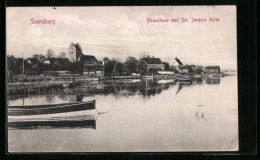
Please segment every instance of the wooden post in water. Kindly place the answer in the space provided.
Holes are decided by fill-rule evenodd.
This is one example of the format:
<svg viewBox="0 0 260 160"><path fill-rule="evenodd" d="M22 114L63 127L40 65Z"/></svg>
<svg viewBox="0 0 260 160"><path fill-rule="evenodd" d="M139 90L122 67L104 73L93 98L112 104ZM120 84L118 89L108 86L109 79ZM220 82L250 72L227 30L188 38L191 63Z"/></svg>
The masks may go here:
<svg viewBox="0 0 260 160"><path fill-rule="evenodd" d="M10 79L9 71L8 70L8 74L9 84L11 82Z"/></svg>

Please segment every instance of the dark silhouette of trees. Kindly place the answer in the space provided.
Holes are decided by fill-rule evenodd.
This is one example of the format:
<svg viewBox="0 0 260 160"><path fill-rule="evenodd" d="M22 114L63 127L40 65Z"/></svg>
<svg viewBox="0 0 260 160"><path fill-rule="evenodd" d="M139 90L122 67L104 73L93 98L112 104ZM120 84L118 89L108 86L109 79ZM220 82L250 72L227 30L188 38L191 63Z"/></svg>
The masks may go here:
<svg viewBox="0 0 260 160"><path fill-rule="evenodd" d="M46 55L47 58L51 58L55 57L55 54L53 50L52 49L48 49Z"/></svg>
<svg viewBox="0 0 260 160"><path fill-rule="evenodd" d="M105 67L104 67L105 69L104 70L106 75L117 74L123 73L123 67L124 65L122 63L115 60L111 60L113 61L109 61L105 63Z"/></svg>
<svg viewBox="0 0 260 160"><path fill-rule="evenodd" d="M63 51L63 53L62 51L59 55L59 58L66 58L67 57L67 53Z"/></svg>
<svg viewBox="0 0 260 160"><path fill-rule="evenodd" d="M136 58L134 57L132 57L128 56L125 63L124 62L125 66L125 67L128 72L135 73L137 72L136 65L138 62Z"/></svg>
<svg viewBox="0 0 260 160"><path fill-rule="evenodd" d="M145 61L139 61L137 64L137 73L142 74L140 75L145 75L149 74L149 72L147 64Z"/></svg>
<svg viewBox="0 0 260 160"><path fill-rule="evenodd" d="M35 54L30 58L24 59L25 72L28 71L27 73L32 72L37 72L41 74L45 71L71 71L71 73L82 73L83 71L84 62L76 62L72 63L66 58L64 58L66 52L61 52L59 57L57 58L54 57L54 50L48 49L46 56L39 54ZM151 69L149 72L147 64L145 61L139 61L134 57L128 56L125 62L122 62L118 59L114 58L110 60L108 57L104 57L103 60L105 62L103 67L104 67L105 75L130 75L133 73L139 73L142 75L147 75L150 73L156 74L158 70ZM12 55L7 55L7 71L13 74L22 74L23 70L23 58L17 58ZM163 62L166 71L173 71L178 74L178 70L174 66L170 66L168 62ZM201 72L202 69L197 69L198 72Z"/></svg>
<svg viewBox="0 0 260 160"><path fill-rule="evenodd" d="M106 62L110 61L110 59L106 57L105 58L104 56L103 61Z"/></svg>

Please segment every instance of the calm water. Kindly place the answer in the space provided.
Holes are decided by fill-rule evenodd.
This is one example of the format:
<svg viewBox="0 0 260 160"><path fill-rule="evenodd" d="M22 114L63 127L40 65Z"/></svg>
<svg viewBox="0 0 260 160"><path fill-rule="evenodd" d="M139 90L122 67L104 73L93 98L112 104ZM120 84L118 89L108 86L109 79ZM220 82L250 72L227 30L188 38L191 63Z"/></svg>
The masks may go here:
<svg viewBox="0 0 260 160"><path fill-rule="evenodd" d="M96 100L96 106L97 110L90 111L87 116L93 116L94 123L77 123L69 125L51 125L47 127L37 127L33 126L29 129L13 128L9 128L8 135L8 147L10 152L60 152L64 151L77 152L118 152L151 151L155 152L160 151L215 151L238 150L238 115L237 92L237 76L231 76L216 80L194 80L192 85L182 84L173 80L147 81L134 80L128 81L118 81L96 82L85 84L77 88L70 89L71 95L33 95L26 97L9 97L8 101L8 105L24 105L58 103L81 101ZM74 93L80 93L85 96L78 97ZM99 114L96 112L104 112L104 114Z"/></svg>

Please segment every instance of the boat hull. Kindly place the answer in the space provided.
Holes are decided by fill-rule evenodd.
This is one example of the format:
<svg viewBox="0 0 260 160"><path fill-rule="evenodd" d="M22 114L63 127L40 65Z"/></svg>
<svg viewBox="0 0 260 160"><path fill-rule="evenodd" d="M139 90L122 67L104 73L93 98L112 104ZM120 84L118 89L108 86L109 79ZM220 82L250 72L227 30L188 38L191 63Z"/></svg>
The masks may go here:
<svg viewBox="0 0 260 160"><path fill-rule="evenodd" d="M87 110L83 111L70 112L62 113L51 114L33 115L28 115L12 116L8 116L8 129L12 130L15 129L36 129L57 128L91 128L96 129L96 120L99 114L96 110Z"/></svg>
<svg viewBox="0 0 260 160"><path fill-rule="evenodd" d="M33 115L52 114L69 112L73 112L87 110L95 109L95 101L87 101L89 102L72 103L64 104L50 105L26 106L9 106L8 109L8 116L10 116Z"/></svg>
<svg viewBox="0 0 260 160"><path fill-rule="evenodd" d="M17 129L35 129L58 128L71 128L69 129L76 128L91 128L96 129L96 120L85 120L81 121L40 121L22 122L12 122L8 123L8 126L10 130Z"/></svg>

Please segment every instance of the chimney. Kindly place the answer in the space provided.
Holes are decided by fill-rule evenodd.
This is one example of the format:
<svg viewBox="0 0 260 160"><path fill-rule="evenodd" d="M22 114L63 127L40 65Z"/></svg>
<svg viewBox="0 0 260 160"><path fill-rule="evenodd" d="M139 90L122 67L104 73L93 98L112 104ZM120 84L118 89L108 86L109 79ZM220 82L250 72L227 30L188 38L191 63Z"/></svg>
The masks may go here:
<svg viewBox="0 0 260 160"><path fill-rule="evenodd" d="M155 56L151 57L154 58L154 57Z"/></svg>
<svg viewBox="0 0 260 160"><path fill-rule="evenodd" d="M148 57L149 59L149 54Z"/></svg>

